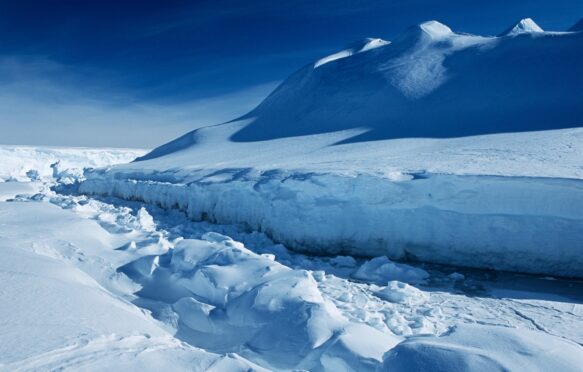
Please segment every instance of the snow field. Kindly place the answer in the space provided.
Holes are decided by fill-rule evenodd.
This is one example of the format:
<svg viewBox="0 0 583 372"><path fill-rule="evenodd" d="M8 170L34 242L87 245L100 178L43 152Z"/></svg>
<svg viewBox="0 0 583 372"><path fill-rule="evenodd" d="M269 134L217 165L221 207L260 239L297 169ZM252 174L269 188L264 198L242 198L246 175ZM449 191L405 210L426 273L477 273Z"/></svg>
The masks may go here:
<svg viewBox="0 0 583 372"><path fill-rule="evenodd" d="M156 321L119 295L124 292L128 295L136 286L117 274L108 260L113 244L119 243L119 237L112 237L95 222L77 216L52 204L41 202L2 202L0 206L0 251L4 252L0 265L0 279L3 284L0 311L0 371L76 370L100 371L106 369L120 372L129 368L147 371L156 371L169 366L178 371L206 370L214 365L240 370L254 368L253 364L240 359L212 354L179 341L166 332Z"/></svg>
<svg viewBox="0 0 583 372"><path fill-rule="evenodd" d="M51 257L56 265L72 265L88 283L97 283L110 298L132 308L128 300L149 311L160 323L150 326L147 314L130 324L134 331L149 329L143 334L125 334L114 320L101 319L104 315L119 316L114 313L78 315L82 308L74 302L67 308L69 316L52 313L65 319L60 331L77 329L65 326L65 321L78 322L77 316L87 317L117 330L112 336L91 323L86 324L96 338L68 335L73 346L52 345L42 336L38 337L49 351L41 352L24 345L30 330L25 328L15 329L16 321L8 323L6 335L21 334L23 343L2 343L10 348L4 355L15 355L13 350L29 350L30 356L3 364L7 369L72 368L120 370L143 366L152 370L170 365L178 369L206 370L212 366L215 370L304 368L315 370L373 370L388 365L417 367L410 359L435 363L443 358L442 343L453 350L446 354L461 369L474 358L473 354L490 344L486 335L500 333L513 340L505 350L490 347L485 366L492 368L501 360L518 364L523 353L532 353L544 368L551 361L538 344L520 336L528 329L567 352L552 356L552 363L570 368L580 361L580 346L568 339L583 343L578 331L583 323L581 305L563 303L567 298L519 301L495 297L468 297L446 288L454 283L471 286L471 280L444 276L440 279L426 270L392 262L383 256L366 262L349 256L311 257L292 252L263 235L237 226L193 223L180 213L149 206L147 211L141 203L117 200L118 206L86 197L55 194L44 188L43 194L27 200L24 194L16 202L0 204L6 208L28 208L24 211L6 212L0 234L8 241L19 242L18 230L34 243L35 253ZM451 337L476 321L488 325L472 330L476 349L458 348L463 342ZM29 305L40 298L49 303L63 301L58 292L42 291L48 295L23 297L21 307L30 309L31 318L39 307ZM99 309L102 298L85 290L85 296L96 302L91 308ZM439 291L422 289L434 280L442 280ZM32 215L40 232L31 235L28 221ZM26 261L18 256L7 264L17 269ZM56 213L39 220L46 209ZM392 353L404 342L402 349L415 351ZM155 327L163 336L157 337L148 327ZM506 292L499 295L516 298L516 293ZM415 341L430 344L417 347ZM45 201L65 209L60 211ZM237 237L238 242L223 234ZM401 281L416 283L414 287ZM21 240L20 247L29 246Z"/></svg>

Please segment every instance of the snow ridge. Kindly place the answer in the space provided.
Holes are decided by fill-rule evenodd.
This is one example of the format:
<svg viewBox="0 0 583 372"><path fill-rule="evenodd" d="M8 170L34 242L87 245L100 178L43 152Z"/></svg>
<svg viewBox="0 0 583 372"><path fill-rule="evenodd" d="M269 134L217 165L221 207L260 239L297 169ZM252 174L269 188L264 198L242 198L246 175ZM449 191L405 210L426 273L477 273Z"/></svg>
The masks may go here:
<svg viewBox="0 0 583 372"><path fill-rule="evenodd" d="M346 49L323 58L319 60L314 63L314 68L317 68L325 64L360 53L368 51L388 44L391 42L383 40L379 38L367 38L353 43Z"/></svg>

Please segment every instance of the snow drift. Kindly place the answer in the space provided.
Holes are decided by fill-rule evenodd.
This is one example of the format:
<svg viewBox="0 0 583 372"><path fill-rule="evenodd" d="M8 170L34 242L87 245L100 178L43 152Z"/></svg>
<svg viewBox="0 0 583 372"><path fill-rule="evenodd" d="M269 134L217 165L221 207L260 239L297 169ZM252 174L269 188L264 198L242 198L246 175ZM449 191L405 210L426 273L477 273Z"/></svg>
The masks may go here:
<svg viewBox="0 0 583 372"><path fill-rule="evenodd" d="M381 255L477 267L583 277L583 129L583 42L583 31L545 32L529 19L518 22L496 38L457 33L435 20L411 28L391 42L369 38L301 69L284 82L252 112L229 123L198 129L152 151L133 163L88 173L79 191L140 200L186 211L191 218L247 224L296 249L329 254L347 253L364 256Z"/></svg>
<svg viewBox="0 0 583 372"><path fill-rule="evenodd" d="M141 297L170 304L158 312L158 316L168 322L174 323L177 329L177 336L196 346L222 352L236 352L272 369L331 370L340 365L346 370L375 370L382 359L383 353L403 339L390 336L368 326L348 321L331 302L323 298L311 273L304 270L294 270L275 262L272 258L251 252L240 243L218 233L208 233L200 240L184 239L165 255L146 256L120 269L142 285ZM359 345L364 339L370 342L366 349Z"/></svg>
<svg viewBox="0 0 583 372"><path fill-rule="evenodd" d="M494 328L481 325L465 325L454 328L449 334L440 337L413 337L401 343L387 353L384 359L383 370L410 372L433 371L439 372L470 371L517 371L521 370L538 371L549 371L553 370L568 371L576 372L583 361L579 345L556 337L541 336L535 332L522 329L500 328Z"/></svg>

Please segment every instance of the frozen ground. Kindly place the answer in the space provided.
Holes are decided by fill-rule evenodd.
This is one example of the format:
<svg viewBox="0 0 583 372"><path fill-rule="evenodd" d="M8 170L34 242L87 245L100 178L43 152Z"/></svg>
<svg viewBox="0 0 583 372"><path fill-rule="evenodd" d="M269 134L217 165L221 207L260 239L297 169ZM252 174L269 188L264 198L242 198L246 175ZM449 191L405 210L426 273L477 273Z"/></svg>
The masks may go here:
<svg viewBox="0 0 583 372"><path fill-rule="evenodd" d="M578 371L583 362L583 285L581 281L434 265L404 265L385 258L361 259L348 256L309 256L293 252L243 224L222 225L192 221L181 211L110 197L89 197L70 193L71 174L82 178L80 170L63 169L31 181L0 183L0 248L4 255L0 263L2 301L0 307L0 370L208 370L288 369L331 370L481 370Z"/></svg>

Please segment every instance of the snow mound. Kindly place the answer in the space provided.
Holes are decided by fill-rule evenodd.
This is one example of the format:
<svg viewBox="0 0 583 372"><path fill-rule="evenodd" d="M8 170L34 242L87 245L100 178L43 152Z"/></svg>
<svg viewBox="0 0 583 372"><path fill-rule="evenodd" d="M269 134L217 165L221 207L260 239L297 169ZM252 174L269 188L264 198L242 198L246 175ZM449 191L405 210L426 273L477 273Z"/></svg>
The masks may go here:
<svg viewBox="0 0 583 372"><path fill-rule="evenodd" d="M514 36L527 33L541 33L545 31L539 26L530 18L526 18L521 20L499 35L502 36Z"/></svg>
<svg viewBox="0 0 583 372"><path fill-rule="evenodd" d="M381 256L366 262L352 275L354 278L364 280L375 283L383 284L389 281L397 280L412 283L417 283L421 282L429 277L429 275L425 270L407 265L392 262L385 256Z"/></svg>
<svg viewBox="0 0 583 372"><path fill-rule="evenodd" d="M395 303L404 304L408 306L414 306L419 305L425 302L427 298L426 294L414 287L402 282L396 281L390 281L387 286L375 293L375 295L382 299Z"/></svg>
<svg viewBox="0 0 583 372"><path fill-rule="evenodd" d="M400 341L371 327L349 322L333 304L323 298L312 275L305 270L293 270L274 261L268 257L251 252L240 243L218 233L206 233L201 240L186 239L177 243L174 250L158 259L153 266L151 256L142 258L123 267L121 271L143 285L139 296L168 303L164 317L171 320L177 330L177 335L193 345L218 352L236 352L252 360L268 363L265 367L279 369L285 368L320 369L335 365L343 365L353 370L372 370L381 362L383 353ZM362 346L360 339L370 340L374 347L368 348ZM286 333L285 337L280 337L283 329Z"/></svg>
<svg viewBox="0 0 583 372"><path fill-rule="evenodd" d="M554 336L538 333L528 330L497 327L489 327L481 325L459 325L447 334L441 337L412 337L401 343L387 353L384 358L383 369L393 371L421 372L430 370L438 372L473 371L517 371L521 370L536 371L579 371L583 362L583 350L580 345Z"/></svg>

